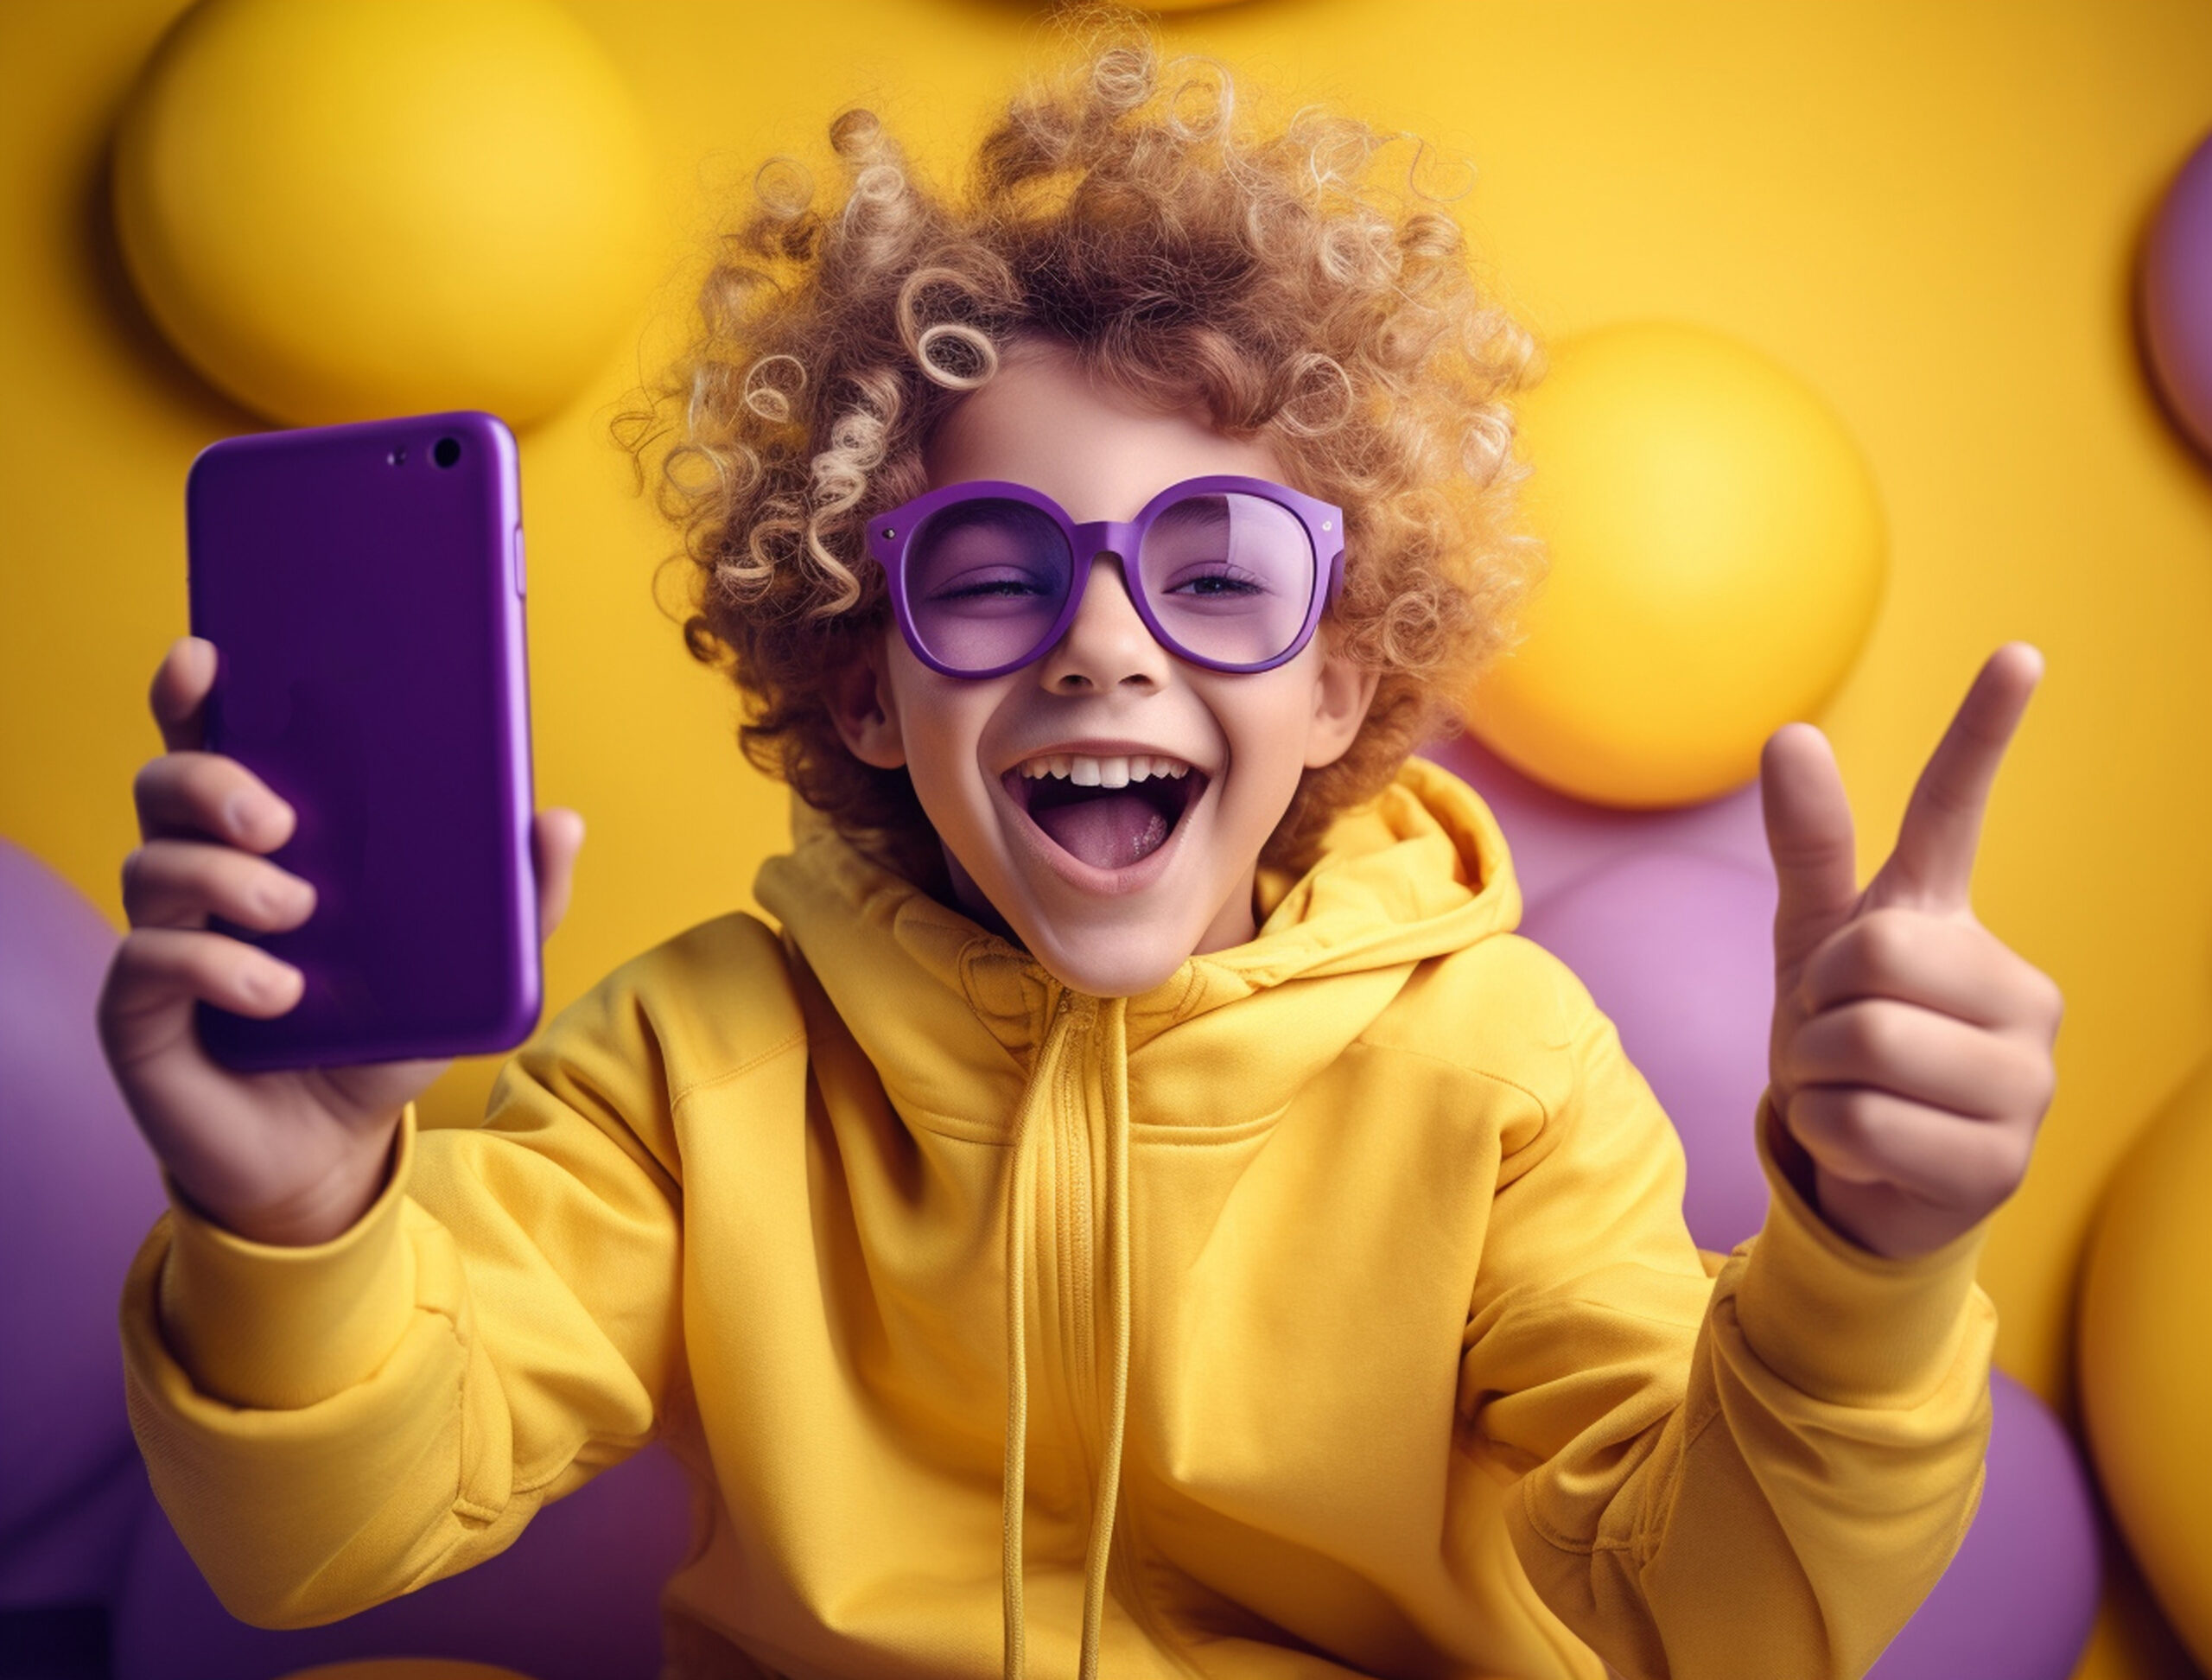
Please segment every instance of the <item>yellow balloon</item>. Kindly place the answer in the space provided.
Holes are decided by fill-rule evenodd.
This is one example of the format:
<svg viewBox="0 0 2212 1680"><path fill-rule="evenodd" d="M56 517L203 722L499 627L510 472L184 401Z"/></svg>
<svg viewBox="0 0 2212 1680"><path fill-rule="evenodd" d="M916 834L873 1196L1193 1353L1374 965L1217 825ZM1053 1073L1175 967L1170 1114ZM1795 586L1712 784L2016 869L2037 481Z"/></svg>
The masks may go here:
<svg viewBox="0 0 2212 1680"><path fill-rule="evenodd" d="M1548 544L1551 569L1522 620L1527 639L1482 679L1470 700L1469 725L1492 749L1534 778L1582 799L1628 807L1670 806L1710 799L1754 777L1762 742L1779 725L1816 711L1847 673L1869 632L1886 572L1885 529L1872 474L1840 423L1800 381L1764 357L1722 336L1685 326L1652 323L1606 328L1560 346L1520 417L1529 524Z"/></svg>
<svg viewBox="0 0 2212 1680"><path fill-rule="evenodd" d="M2212 1536L2202 1518L2212 1497L2212 1064L2207 1064L2139 1136L2107 1187L2090 1247L2079 1308L2079 1378L2088 1444L2112 1511L2164 1610L2200 1665L2212 1668Z"/></svg>
<svg viewBox="0 0 2212 1680"><path fill-rule="evenodd" d="M550 0L204 0L165 37L131 97L116 138L112 201L124 259L150 315L185 358L242 404L282 421L311 424L448 408L487 408L521 425L558 407L603 361L644 296L649 173L642 122L628 88L592 37Z"/></svg>

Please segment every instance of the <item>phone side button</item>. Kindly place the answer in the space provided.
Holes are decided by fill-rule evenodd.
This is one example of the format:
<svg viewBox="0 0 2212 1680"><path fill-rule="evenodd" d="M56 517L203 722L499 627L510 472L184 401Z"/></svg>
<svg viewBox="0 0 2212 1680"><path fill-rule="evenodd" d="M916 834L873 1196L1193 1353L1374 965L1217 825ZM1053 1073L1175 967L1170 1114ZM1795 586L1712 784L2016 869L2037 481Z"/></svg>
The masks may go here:
<svg viewBox="0 0 2212 1680"><path fill-rule="evenodd" d="M518 596L526 596L526 564L524 538L521 527L518 526L513 529L512 544L513 588Z"/></svg>

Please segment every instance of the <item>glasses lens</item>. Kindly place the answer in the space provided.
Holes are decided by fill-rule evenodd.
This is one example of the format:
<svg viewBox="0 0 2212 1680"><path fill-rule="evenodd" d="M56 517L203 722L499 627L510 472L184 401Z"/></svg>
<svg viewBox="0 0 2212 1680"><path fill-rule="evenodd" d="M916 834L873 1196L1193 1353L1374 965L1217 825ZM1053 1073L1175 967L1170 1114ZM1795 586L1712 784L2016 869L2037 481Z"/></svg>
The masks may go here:
<svg viewBox="0 0 2212 1680"><path fill-rule="evenodd" d="M1187 497L1160 511L1147 531L1139 556L1139 570L1147 601L1166 635L1186 653L1228 665L1262 665L1287 651L1304 627L1317 582L1314 554L1303 524L1290 510L1258 496L1229 493Z"/></svg>
<svg viewBox="0 0 2212 1680"><path fill-rule="evenodd" d="M918 638L932 657L957 671L982 672L1020 663L1039 649L1058 618L1072 576L1071 555L1063 531L1047 514L1020 502L985 497L950 506L930 517L909 544L906 565L908 606Z"/></svg>

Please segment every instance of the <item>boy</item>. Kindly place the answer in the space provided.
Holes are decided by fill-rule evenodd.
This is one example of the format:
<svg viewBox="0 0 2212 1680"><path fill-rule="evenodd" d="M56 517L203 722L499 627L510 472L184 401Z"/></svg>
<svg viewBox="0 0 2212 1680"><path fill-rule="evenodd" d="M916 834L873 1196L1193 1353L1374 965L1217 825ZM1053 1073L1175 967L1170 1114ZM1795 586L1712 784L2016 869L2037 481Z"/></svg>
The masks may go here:
<svg viewBox="0 0 2212 1680"><path fill-rule="evenodd" d="M1923 779L1895 858L1861 894L1836 772L1811 730L1777 735L1765 768L1782 899L1772 1086L1757 1123L1777 1165L1768 1229L1711 1278L1681 1226L1680 1146L1586 993L1511 929L1518 901L1497 827L1464 786L1405 756L1497 629L1525 567L1503 514L1523 340L1476 296L1448 222L1389 212L1363 179L1373 137L1312 115L1255 142L1229 124L1226 86L1114 47L1067 88L1018 101L983 146L974 201L957 209L918 190L871 118L833 129L850 191L827 216L770 175L761 211L710 283L665 484L701 578L692 649L727 663L753 705L746 743L803 797L798 844L757 886L781 933L733 915L622 968L513 1060L480 1130L416 1136L404 1113L428 1065L235 1079L199 1054L190 1002L281 1013L298 977L205 921L296 926L311 894L268 861L290 818L238 765L191 750L213 656L181 643L155 684L170 752L143 773L127 939L102 1009L117 1075L180 1193L133 1273L124 1311L135 1421L166 1506L227 1604L255 1620L325 1620L496 1553L540 1504L658 1435L704 1490L698 1550L670 1590L670 1671L683 1676L1410 1674L1679 1677L1860 1674L1940 1572L1971 1513L1986 1427L1990 1309L1971 1283L1981 1219L2016 1185L2049 1091L2056 990L1971 920L1964 901L1981 799L2037 670L2028 649L1993 658ZM558 918L581 829L550 812L538 830L546 924Z"/></svg>

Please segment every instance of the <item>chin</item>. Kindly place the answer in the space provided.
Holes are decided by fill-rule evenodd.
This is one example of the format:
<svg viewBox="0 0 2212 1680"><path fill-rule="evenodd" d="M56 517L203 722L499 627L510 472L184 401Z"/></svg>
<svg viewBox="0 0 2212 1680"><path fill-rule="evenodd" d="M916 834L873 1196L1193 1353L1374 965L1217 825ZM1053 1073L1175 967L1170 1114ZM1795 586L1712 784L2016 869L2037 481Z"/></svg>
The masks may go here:
<svg viewBox="0 0 2212 1680"><path fill-rule="evenodd" d="M1073 991L1100 998L1138 996L1154 989L1173 977L1191 955L1195 941L1170 941L1164 946L1156 939L1132 940L1125 949L1109 939L1096 939L1072 942L1036 941L1029 943L1030 952L1052 976Z"/></svg>

